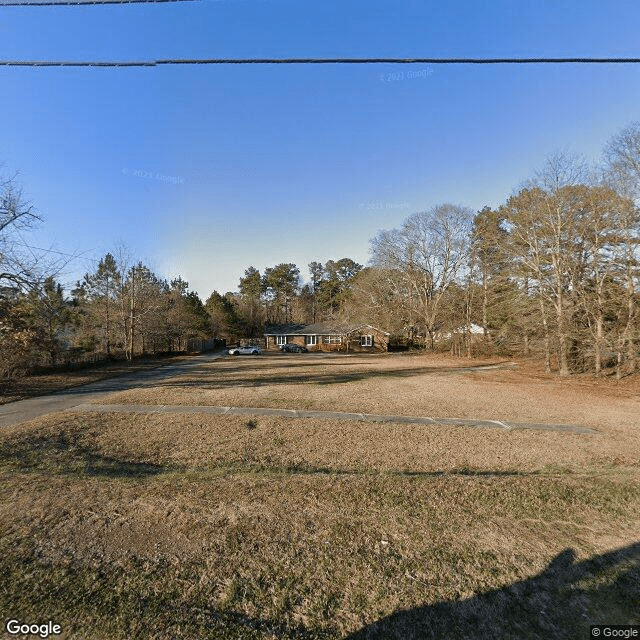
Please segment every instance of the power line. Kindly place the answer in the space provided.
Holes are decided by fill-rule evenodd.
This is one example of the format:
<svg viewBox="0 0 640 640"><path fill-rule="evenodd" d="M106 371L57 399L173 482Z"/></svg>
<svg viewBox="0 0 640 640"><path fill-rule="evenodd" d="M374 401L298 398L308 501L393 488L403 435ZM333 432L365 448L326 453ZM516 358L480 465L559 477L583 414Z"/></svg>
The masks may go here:
<svg viewBox="0 0 640 640"><path fill-rule="evenodd" d="M0 6L67 6L90 5L115 4L155 3L182 2L192 2L200 0L59 0L61 1L51 0L0 0Z"/></svg>
<svg viewBox="0 0 640 640"><path fill-rule="evenodd" d="M40 247L34 246L25 242L16 242L15 240L11 243L13 244L27 248L45 252L46 253L52 253L76 259L80 259L87 260L94 262L100 262L97 260L92 258L84 257L80 254L71 254L51 249L47 249Z"/></svg>
<svg viewBox="0 0 640 640"><path fill-rule="evenodd" d="M500 64L640 64L640 58L590 58L576 57L574 58L225 58L203 59L165 59L142 61L94 61L0 60L0 66L41 67L151 67L171 65L212 65L235 64L239 65L254 64L262 65L273 64L433 64L470 64L475 65ZM192 1L196 0L133 0L137 1Z"/></svg>

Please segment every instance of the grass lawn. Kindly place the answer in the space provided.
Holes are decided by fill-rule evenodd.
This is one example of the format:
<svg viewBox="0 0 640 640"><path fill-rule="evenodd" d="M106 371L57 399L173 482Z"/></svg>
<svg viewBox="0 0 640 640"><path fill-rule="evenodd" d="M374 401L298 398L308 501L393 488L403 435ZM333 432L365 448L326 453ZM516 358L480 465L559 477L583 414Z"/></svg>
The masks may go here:
<svg viewBox="0 0 640 640"><path fill-rule="evenodd" d="M109 403L261 406L582 424L597 429L597 435L422 425L406 425L235 415L58 413L2 430L0 437L0 605L5 620L60 623L66 639L237 638L587 638L590 623L640 623L640 412L638 381L557 380L522 362L516 369L469 370L480 363L421 356L298 357L294 355L214 361L208 369L149 388L115 394L101 402Z"/></svg>

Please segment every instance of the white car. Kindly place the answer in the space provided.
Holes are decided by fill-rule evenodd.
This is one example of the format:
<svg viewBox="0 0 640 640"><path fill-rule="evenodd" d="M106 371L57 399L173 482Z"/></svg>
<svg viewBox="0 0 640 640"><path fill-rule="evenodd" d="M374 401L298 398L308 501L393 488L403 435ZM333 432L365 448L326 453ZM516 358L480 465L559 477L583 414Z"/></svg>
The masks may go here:
<svg viewBox="0 0 640 640"><path fill-rule="evenodd" d="M243 346L236 347L229 349L228 354L231 355L261 355L262 352L259 346L255 345L249 345Z"/></svg>

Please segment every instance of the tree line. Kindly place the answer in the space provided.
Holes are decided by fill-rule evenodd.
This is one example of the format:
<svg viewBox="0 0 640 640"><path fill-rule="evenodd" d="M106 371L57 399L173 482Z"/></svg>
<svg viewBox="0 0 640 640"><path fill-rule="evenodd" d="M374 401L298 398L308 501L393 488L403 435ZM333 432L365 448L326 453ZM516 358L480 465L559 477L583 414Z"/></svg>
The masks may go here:
<svg viewBox="0 0 640 640"><path fill-rule="evenodd" d="M114 350L123 352L129 360L137 353L151 353L181 351L187 349L187 341L207 338L209 334L209 318L197 293L189 290L188 283L180 277L169 281L160 278L141 262L127 267L121 266L109 252L100 262L95 272L84 276L72 292L72 303L78 314L78 321L74 335L75 345L87 351L101 351L109 357Z"/></svg>
<svg viewBox="0 0 640 640"><path fill-rule="evenodd" d="M262 274L251 265L240 279L237 292L228 292L223 295L214 291L204 304L211 318L214 335L230 339L261 337L265 326L271 324L310 323L343 320L356 276L363 270L362 266L350 258L342 258L338 260L328 260L323 264L315 260L309 264L309 281L303 284L299 268L294 263L282 263L266 268Z"/></svg>
<svg viewBox="0 0 640 640"><path fill-rule="evenodd" d="M19 259L14 251L0 254L5 270L2 274L2 286L0 290L0 378L30 371L39 366L56 365L80 354L98 354L106 358L125 358L129 360L138 355L185 351L190 341L207 339L210 335L210 319L197 293L189 290L188 283L179 277L170 281L160 278L142 263L130 264L107 253L100 261L95 270L76 283L69 297L53 275L41 276L35 266ZM8 213L5 206L0 213L4 220L21 220L15 213ZM7 237L2 237L3 245L8 247Z"/></svg>
<svg viewBox="0 0 640 640"><path fill-rule="evenodd" d="M639 297L640 263L640 123L634 123L609 140L599 167L588 168L584 162L567 154L557 154L497 207L477 210L446 203L410 215L398 228L380 230L370 241L370 262L366 267L349 258L309 262L306 280L295 263L281 263L260 271L252 265L246 269L235 292L212 293L204 304L183 279L163 280L142 263L132 264L109 253L78 283L68 299L53 275L45 273L35 257L20 250L14 234L40 220L32 207L24 203L13 178L0 183L0 357L3 376L40 357L54 364L65 350L127 355L182 350L189 339L214 337L235 341L261 339L265 325L296 323L369 323L389 331L397 343L419 345L432 350L446 348L457 354L502 353L540 356L549 372L554 367L561 375L612 368L618 378L637 369L640 330Z"/></svg>
<svg viewBox="0 0 640 640"><path fill-rule="evenodd" d="M618 378L637 369L640 330L639 297L640 263L640 123L635 123L613 137L605 148L601 165L590 169L581 159L562 153L549 157L545 166L519 187L498 208L485 207L478 211L447 203L411 215L397 228L379 231L370 242L371 261L366 268L349 259L308 264L309 281L301 286L300 272L296 264L279 264L260 273L255 267L247 268L236 293L213 293L205 305L219 333L234 337L260 337L264 324L319 321L366 322L388 330L399 343L421 345L432 350L446 348L457 354L498 353L541 356L548 372L555 368L562 377L574 372L613 370Z"/></svg>

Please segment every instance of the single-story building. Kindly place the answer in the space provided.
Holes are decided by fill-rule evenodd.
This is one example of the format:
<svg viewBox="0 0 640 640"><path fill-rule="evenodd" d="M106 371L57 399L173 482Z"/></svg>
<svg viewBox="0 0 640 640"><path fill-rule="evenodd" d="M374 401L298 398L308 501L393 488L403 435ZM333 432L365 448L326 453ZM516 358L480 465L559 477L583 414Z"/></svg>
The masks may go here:
<svg viewBox="0 0 640 640"><path fill-rule="evenodd" d="M323 323L314 323L307 325L298 324L276 325L269 325L265 327L265 345L267 350L278 350L280 346L289 343L294 343L305 347L310 351L338 351L371 352L387 351L390 334L378 328L365 324L352 325Z"/></svg>
<svg viewBox="0 0 640 640"><path fill-rule="evenodd" d="M467 331L471 335L472 339L476 339L484 337L484 329L482 326L472 323L468 326L462 326L457 328L452 332L448 332L439 334L438 338L446 340L453 338L451 337L463 336L467 334Z"/></svg>

